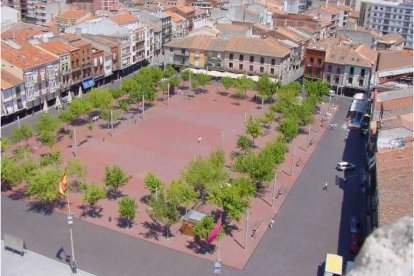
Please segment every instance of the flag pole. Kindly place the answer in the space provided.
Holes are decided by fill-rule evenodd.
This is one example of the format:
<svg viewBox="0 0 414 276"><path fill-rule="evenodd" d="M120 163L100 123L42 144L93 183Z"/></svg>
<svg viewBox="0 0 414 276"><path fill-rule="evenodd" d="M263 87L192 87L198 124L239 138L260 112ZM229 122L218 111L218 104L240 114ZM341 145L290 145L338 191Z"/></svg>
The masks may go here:
<svg viewBox="0 0 414 276"><path fill-rule="evenodd" d="M67 202L68 210L68 214L67 218L69 227L70 237L71 248L72 262L70 265L72 270L73 274L77 274L76 262L75 257L74 247L73 234L72 223L73 225L73 216L71 212L70 206L69 195L67 194L65 194Z"/></svg>

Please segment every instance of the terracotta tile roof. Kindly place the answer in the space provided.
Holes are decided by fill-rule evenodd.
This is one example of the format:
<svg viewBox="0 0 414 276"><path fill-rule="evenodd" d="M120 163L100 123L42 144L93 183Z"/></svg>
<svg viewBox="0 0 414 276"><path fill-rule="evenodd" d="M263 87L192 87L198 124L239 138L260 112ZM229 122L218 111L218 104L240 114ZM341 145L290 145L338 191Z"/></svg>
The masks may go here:
<svg viewBox="0 0 414 276"><path fill-rule="evenodd" d="M13 26L5 31L1 33L1 36L2 40L6 40L11 39L16 41L20 43L25 43L31 38L37 35L40 35L51 31L49 30L51 29L37 25L24 23L18 23Z"/></svg>
<svg viewBox="0 0 414 276"><path fill-rule="evenodd" d="M195 16L204 15L202 14L207 14L207 12L203 9L195 7L194 9L195 11Z"/></svg>
<svg viewBox="0 0 414 276"><path fill-rule="evenodd" d="M267 10L271 12L273 13L271 14L284 15L284 12L280 9L276 7L269 7L268 5Z"/></svg>
<svg viewBox="0 0 414 276"><path fill-rule="evenodd" d="M196 35L198 36L194 36L177 39L170 42L165 45L165 46L169 47L180 48L191 49L195 49L206 50L210 42L213 38L212 36L204 35Z"/></svg>
<svg viewBox="0 0 414 276"><path fill-rule="evenodd" d="M171 20L175 23L180 23L185 21L186 19L176 13L171 10L168 10L163 12L170 16L171 16Z"/></svg>
<svg viewBox="0 0 414 276"><path fill-rule="evenodd" d="M372 65L369 60L362 56L353 49L351 47L347 46L334 45L329 47L327 52L326 55L325 61L328 63L348 65L353 65L358 66L370 68Z"/></svg>
<svg viewBox="0 0 414 276"><path fill-rule="evenodd" d="M60 18L68 20L76 20L74 21L81 19L81 18L86 16L91 13L88 12L83 10L72 9L70 9L62 13L57 17Z"/></svg>
<svg viewBox="0 0 414 276"><path fill-rule="evenodd" d="M339 38L331 37L333 38L329 38L318 41L314 43L310 43L307 48L308 49L312 50L327 51L328 47L329 47L332 45L338 44L340 40L340 38Z"/></svg>
<svg viewBox="0 0 414 276"><path fill-rule="evenodd" d="M328 6L326 7L321 7L321 10L333 15L335 15L339 13L340 13L340 9L336 8L337 7Z"/></svg>
<svg viewBox="0 0 414 276"><path fill-rule="evenodd" d="M48 52L52 53L59 56L60 55L74 51L78 49L62 41L56 40L52 41L38 44L39 47L42 48Z"/></svg>
<svg viewBox="0 0 414 276"><path fill-rule="evenodd" d="M28 43L21 45L21 49L16 49L10 46L3 42L1 45L1 53L2 59L6 61L23 70L42 65L54 61L58 61L58 59L52 55L45 52Z"/></svg>
<svg viewBox="0 0 414 276"><path fill-rule="evenodd" d="M3 69L1 71L1 89L8 89L15 86L23 83L23 80L9 72Z"/></svg>
<svg viewBox="0 0 414 276"><path fill-rule="evenodd" d="M176 6L177 10L178 10L183 13L188 14L196 11L191 7L185 4L179 4Z"/></svg>
<svg viewBox="0 0 414 276"><path fill-rule="evenodd" d="M71 45L75 47L80 48L87 45L90 45L90 43L80 38L82 37L79 36L74 34L68 33L64 33L59 35L59 37L63 39L69 43Z"/></svg>
<svg viewBox="0 0 414 276"><path fill-rule="evenodd" d="M119 25L125 25L134 23L138 22L138 19L134 16L128 12L127 13L123 13L109 17L110 20Z"/></svg>
<svg viewBox="0 0 414 276"><path fill-rule="evenodd" d="M351 11L353 10L352 7L344 5L339 5L334 8L336 8L340 10L347 11Z"/></svg>
<svg viewBox="0 0 414 276"><path fill-rule="evenodd" d="M378 199L379 225L382 225L391 223L404 216L412 216L413 204L413 146L411 140L405 147L398 149L385 151L376 153L376 160Z"/></svg>
<svg viewBox="0 0 414 276"><path fill-rule="evenodd" d="M106 45L110 47L114 47L118 46L118 38L114 37L99 35L82 34L82 37L95 41L102 44Z"/></svg>
<svg viewBox="0 0 414 276"><path fill-rule="evenodd" d="M377 68L377 71L383 71L396 69L403 68L412 68L413 66L413 51L411 50L384 50L386 51L381 51L379 52L379 56Z"/></svg>
<svg viewBox="0 0 414 276"><path fill-rule="evenodd" d="M208 46L208 50L213 51L223 52L225 50L227 42L227 40L221 39L212 39L209 44Z"/></svg>
<svg viewBox="0 0 414 276"><path fill-rule="evenodd" d="M283 27L278 27L273 31L276 33L278 33L297 43L304 42L308 39L293 31Z"/></svg>
<svg viewBox="0 0 414 276"><path fill-rule="evenodd" d="M365 58L366 59L373 65L375 65L377 61L378 57L378 52L370 48L368 45L364 44L361 44L356 47L355 51Z"/></svg>
<svg viewBox="0 0 414 276"><path fill-rule="evenodd" d="M378 41L379 43L392 44L400 44L405 42L405 39L400 35L396 33L389 33L379 38Z"/></svg>
<svg viewBox="0 0 414 276"><path fill-rule="evenodd" d="M249 27L249 25L245 24L240 24L227 23L223 24L217 24L216 27L219 31L223 32L224 31L236 31L240 32L244 31L248 31Z"/></svg>
<svg viewBox="0 0 414 276"><path fill-rule="evenodd" d="M250 54L254 54L264 56L284 57L290 54L290 50L288 48L281 45L276 45L272 39L261 39L242 37L234 37L230 39L226 45L226 51L233 52Z"/></svg>

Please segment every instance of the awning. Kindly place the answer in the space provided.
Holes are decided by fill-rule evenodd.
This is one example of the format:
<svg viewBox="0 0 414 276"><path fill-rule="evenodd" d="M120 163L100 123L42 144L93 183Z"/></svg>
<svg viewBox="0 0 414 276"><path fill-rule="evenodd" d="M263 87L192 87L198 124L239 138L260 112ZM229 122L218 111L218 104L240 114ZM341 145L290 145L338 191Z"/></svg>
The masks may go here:
<svg viewBox="0 0 414 276"><path fill-rule="evenodd" d="M88 79L90 80L86 80L82 81L82 85L83 89L87 89L94 86L95 84L95 80L93 79Z"/></svg>
<svg viewBox="0 0 414 276"><path fill-rule="evenodd" d="M343 259L341 256L333 254L327 254L325 268L325 272L341 275L342 273Z"/></svg>

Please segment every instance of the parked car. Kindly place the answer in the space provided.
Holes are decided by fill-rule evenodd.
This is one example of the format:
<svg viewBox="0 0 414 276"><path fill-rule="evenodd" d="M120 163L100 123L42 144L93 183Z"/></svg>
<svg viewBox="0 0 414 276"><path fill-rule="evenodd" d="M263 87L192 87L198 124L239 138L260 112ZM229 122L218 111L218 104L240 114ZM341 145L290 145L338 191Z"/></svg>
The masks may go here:
<svg viewBox="0 0 414 276"><path fill-rule="evenodd" d="M350 222L350 232L353 233L360 233L360 231L361 225L359 220L356 216L352 216Z"/></svg>
<svg viewBox="0 0 414 276"><path fill-rule="evenodd" d="M336 169L340 171L344 171L351 170L355 169L356 167L354 164L344 161L340 162L338 162L336 166Z"/></svg>
<svg viewBox="0 0 414 276"><path fill-rule="evenodd" d="M361 245L361 237L359 233L352 233L351 236L350 248L350 252L356 254L360 251Z"/></svg>

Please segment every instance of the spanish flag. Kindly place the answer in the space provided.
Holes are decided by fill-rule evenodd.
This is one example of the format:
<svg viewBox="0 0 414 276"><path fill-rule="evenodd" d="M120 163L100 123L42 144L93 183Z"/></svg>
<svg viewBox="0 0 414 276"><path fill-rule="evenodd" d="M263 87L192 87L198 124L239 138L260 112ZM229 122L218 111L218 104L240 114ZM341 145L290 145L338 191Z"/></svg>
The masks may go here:
<svg viewBox="0 0 414 276"><path fill-rule="evenodd" d="M64 173L61 178L59 182L59 194L62 194L60 195L65 196L65 193L68 187L66 173Z"/></svg>

